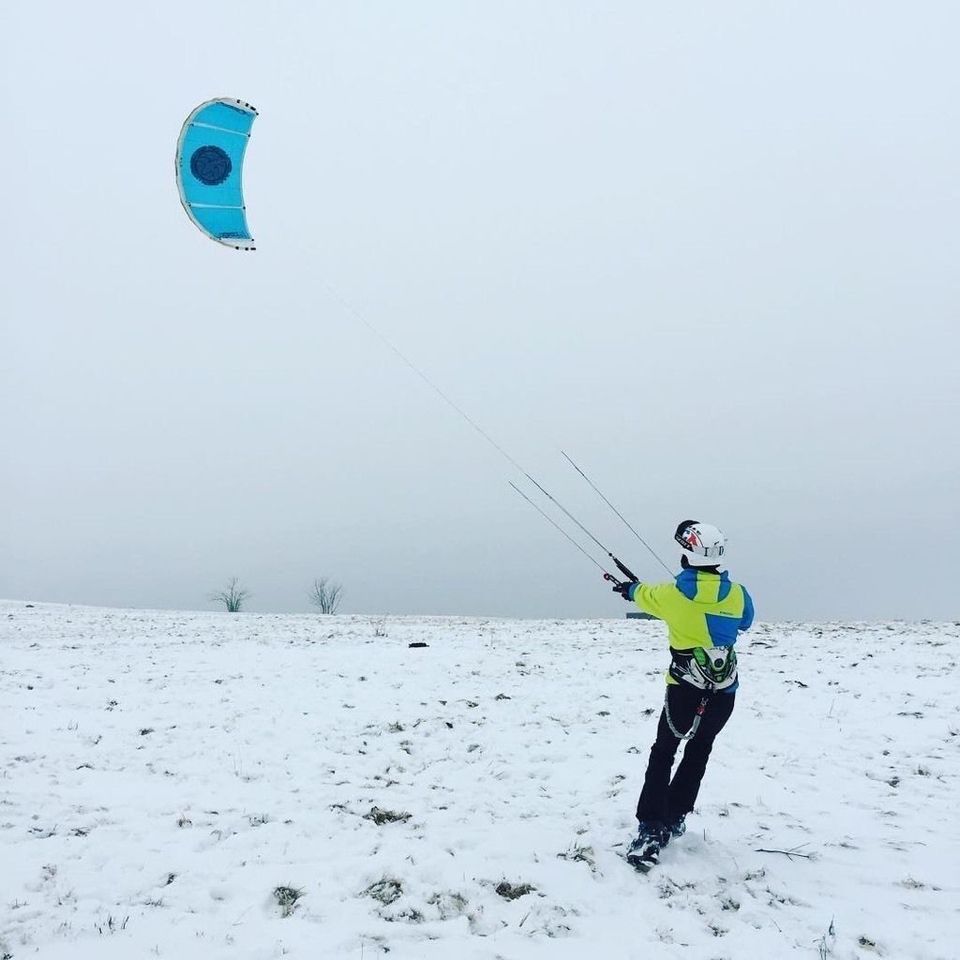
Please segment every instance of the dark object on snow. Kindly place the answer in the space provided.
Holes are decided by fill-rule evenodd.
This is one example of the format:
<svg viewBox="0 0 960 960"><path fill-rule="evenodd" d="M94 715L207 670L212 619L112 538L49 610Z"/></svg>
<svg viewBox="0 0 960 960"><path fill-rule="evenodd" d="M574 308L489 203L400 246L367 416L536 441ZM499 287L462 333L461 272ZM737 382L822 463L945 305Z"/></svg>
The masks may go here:
<svg viewBox="0 0 960 960"><path fill-rule="evenodd" d="M290 886L283 885L275 887L272 894L281 910L281 916L285 918L290 916L293 912L299 899L303 896L304 891Z"/></svg>
<svg viewBox="0 0 960 960"><path fill-rule="evenodd" d="M368 813L363 815L363 819L371 820L377 825L383 825L388 823L403 822L411 818L412 814L408 812L400 812L388 810L373 806Z"/></svg>
<svg viewBox="0 0 960 960"><path fill-rule="evenodd" d="M514 885L505 880L499 883L494 891L503 898L509 900L515 900L534 891L534 887L527 883L523 883Z"/></svg>
<svg viewBox="0 0 960 960"><path fill-rule="evenodd" d="M804 858L810 860L816 859L815 853L806 853L800 852L799 848L792 848L787 850L764 848L755 848L756 852L782 854L788 857L792 861L794 857Z"/></svg>
<svg viewBox="0 0 960 960"><path fill-rule="evenodd" d="M429 646L427 642L420 641L409 642L408 647L411 648L425 648Z"/></svg>

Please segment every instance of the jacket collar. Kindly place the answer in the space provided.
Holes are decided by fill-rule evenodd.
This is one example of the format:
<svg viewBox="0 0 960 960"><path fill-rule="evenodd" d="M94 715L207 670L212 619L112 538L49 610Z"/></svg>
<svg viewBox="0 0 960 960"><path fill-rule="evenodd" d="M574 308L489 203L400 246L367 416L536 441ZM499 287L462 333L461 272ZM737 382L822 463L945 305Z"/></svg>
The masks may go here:
<svg viewBox="0 0 960 960"><path fill-rule="evenodd" d="M717 574L691 567L681 571L675 578L677 584L695 585L700 577L704 580L710 580L714 579L723 582L729 581L729 575L728 571L724 570Z"/></svg>

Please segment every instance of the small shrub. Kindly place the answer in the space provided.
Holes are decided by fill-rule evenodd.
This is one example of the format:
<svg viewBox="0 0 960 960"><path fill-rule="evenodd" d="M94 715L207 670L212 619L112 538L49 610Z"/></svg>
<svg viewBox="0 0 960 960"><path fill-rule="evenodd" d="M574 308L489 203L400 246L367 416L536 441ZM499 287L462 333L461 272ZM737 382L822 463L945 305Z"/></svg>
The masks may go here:
<svg viewBox="0 0 960 960"><path fill-rule="evenodd" d="M226 612L233 613L240 612L249 595L249 591L240 587L238 577L232 577L224 589L214 592L210 597L211 602L223 604Z"/></svg>
<svg viewBox="0 0 960 960"><path fill-rule="evenodd" d="M336 613L340 605L342 597L342 586L331 581L326 577L315 579L308 595L310 602L320 610L320 614L331 615Z"/></svg>
<svg viewBox="0 0 960 960"><path fill-rule="evenodd" d="M293 912L299 899L303 896L304 891L290 886L283 885L275 887L273 891L273 896L281 910L281 916L285 918L290 916Z"/></svg>

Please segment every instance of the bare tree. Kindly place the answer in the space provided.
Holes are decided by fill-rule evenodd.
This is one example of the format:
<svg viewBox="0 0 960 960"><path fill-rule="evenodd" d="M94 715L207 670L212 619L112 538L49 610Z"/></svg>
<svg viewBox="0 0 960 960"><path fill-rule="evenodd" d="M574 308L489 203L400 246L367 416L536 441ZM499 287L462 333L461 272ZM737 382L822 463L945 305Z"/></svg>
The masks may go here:
<svg viewBox="0 0 960 960"><path fill-rule="evenodd" d="M313 585L308 595L311 603L318 608L322 614L336 614L342 598L342 586L331 581L326 577L314 579Z"/></svg>
<svg viewBox="0 0 960 960"><path fill-rule="evenodd" d="M226 588L213 593L210 597L210 601L223 604L226 612L234 613L239 612L250 595L248 590L241 588L237 577L232 577Z"/></svg>

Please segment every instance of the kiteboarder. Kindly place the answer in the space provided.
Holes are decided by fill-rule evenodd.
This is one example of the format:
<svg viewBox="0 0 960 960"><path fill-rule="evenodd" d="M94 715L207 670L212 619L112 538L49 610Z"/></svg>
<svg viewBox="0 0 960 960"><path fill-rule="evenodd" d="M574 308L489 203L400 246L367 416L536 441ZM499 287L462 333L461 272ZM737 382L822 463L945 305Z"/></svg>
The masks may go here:
<svg viewBox="0 0 960 960"><path fill-rule="evenodd" d="M725 540L723 533L711 524L688 520L679 523L674 536L681 549L681 572L673 581L652 585L629 580L612 588L647 613L667 623L671 661L666 677L666 695L636 812L639 828L625 856L636 869L645 870L657 862L662 847L685 832L685 818L693 809L715 738L734 711L738 678L735 644L739 632L750 628L755 613L748 590L720 570L724 560ZM683 756L671 780L672 764L681 741L685 741Z"/></svg>

